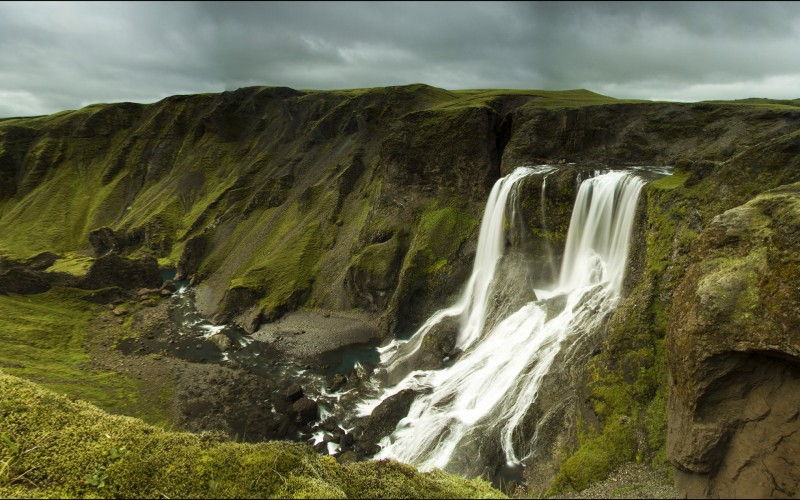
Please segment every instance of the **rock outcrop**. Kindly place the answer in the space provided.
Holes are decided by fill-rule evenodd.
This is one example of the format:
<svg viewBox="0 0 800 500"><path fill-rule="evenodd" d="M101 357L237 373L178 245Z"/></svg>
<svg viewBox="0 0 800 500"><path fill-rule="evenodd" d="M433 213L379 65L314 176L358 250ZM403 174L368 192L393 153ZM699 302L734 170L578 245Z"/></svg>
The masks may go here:
<svg viewBox="0 0 800 500"><path fill-rule="evenodd" d="M689 497L797 497L800 493L800 339L797 333L800 326L800 184L791 184L764 193L744 205L731 209L716 217L702 235L691 256L691 263L675 295L667 344L667 353L670 372L668 455L675 468L677 487Z"/></svg>

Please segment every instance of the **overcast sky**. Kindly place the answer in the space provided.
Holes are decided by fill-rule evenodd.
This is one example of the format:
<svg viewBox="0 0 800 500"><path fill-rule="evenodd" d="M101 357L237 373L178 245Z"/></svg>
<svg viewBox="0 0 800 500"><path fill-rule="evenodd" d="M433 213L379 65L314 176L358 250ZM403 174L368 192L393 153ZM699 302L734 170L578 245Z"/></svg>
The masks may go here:
<svg viewBox="0 0 800 500"><path fill-rule="evenodd" d="M336 89L424 83L448 89L487 88L560 89L584 88L614 97L685 101L755 97L800 98L800 3L792 2L552 2L353 2L196 2L0 2L0 117L45 114L98 102L153 102L170 95L230 90L249 85L287 86L302 89Z"/></svg>

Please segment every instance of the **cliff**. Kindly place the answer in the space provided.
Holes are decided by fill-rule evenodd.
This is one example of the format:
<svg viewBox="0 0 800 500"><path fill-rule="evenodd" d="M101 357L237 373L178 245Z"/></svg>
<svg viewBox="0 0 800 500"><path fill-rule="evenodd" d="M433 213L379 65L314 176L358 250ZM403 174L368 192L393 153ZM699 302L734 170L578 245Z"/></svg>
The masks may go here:
<svg viewBox="0 0 800 500"><path fill-rule="evenodd" d="M799 108L796 103L745 102L688 104L621 101L584 91L454 91L416 86L323 92L257 87L216 94L171 97L154 104L100 104L43 117L0 120L0 293L60 295L76 287L103 302L115 287L149 286L155 267L173 267L196 284L199 309L219 322L235 322L250 331L299 307L314 311L356 311L374 324L381 337L410 331L457 292L469 271L483 205L493 181L520 165L574 162L588 168L636 164L677 166L677 175L647 185L639 210L636 244L626 284L628 297L610 321L604 341L587 347L592 361L571 375L566 424L552 431L547 458L531 467L529 481L538 490L581 489L628 459L676 465L678 483L692 493L715 495L734 473L739 448L742 420L723 381L743 375L743 364L771 367L773 358L781 359L780 375L752 367L765 383L742 384L736 398L789 385L796 363L791 263L797 253L790 238L778 238L791 224L774 218L769 199L790 200L800 172L797 167ZM574 172L566 168L545 187L545 210L553 216L546 228L540 224L541 184L530 181L523 204L530 230L530 250L544 257L546 246L560 254L575 192ZM683 432L702 427L715 436L703 449ZM753 299L745 305L715 297L729 289ZM748 332L751 342L733 342L726 331ZM735 221L735 241L717 234ZM796 484L773 490L797 495ZM755 299L779 294L780 300Z"/></svg>

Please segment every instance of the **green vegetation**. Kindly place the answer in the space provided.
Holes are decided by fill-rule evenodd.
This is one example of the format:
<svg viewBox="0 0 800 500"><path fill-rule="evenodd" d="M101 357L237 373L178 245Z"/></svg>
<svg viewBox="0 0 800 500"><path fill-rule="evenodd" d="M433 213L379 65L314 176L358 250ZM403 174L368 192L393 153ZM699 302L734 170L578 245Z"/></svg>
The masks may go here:
<svg viewBox="0 0 800 500"><path fill-rule="evenodd" d="M416 282L424 276L431 282L450 270L448 265L455 254L477 225L478 221L453 206L448 206L440 209L433 208L425 212L421 218L409 250L406 256L401 273L406 274L406 279L411 279Z"/></svg>
<svg viewBox="0 0 800 500"><path fill-rule="evenodd" d="M649 183L649 189L666 190L671 190L683 185L689 177L689 174L685 172L677 172L671 175L663 177Z"/></svg>
<svg viewBox="0 0 800 500"><path fill-rule="evenodd" d="M46 270L50 272L63 272L71 274L75 276L85 276L95 258L87 256L80 256L73 253L59 259L51 266Z"/></svg>
<svg viewBox="0 0 800 500"><path fill-rule="evenodd" d="M151 402L140 399L140 389L136 381L118 373L94 370L91 366L90 356L86 348L89 319L98 312L100 307L80 298L92 293L75 289L55 288L45 293L25 296L9 295L0 295L0 362L0 366L6 373L31 380L57 392L92 402L109 411L125 414L147 416L152 421L162 421L166 419Z"/></svg>
<svg viewBox="0 0 800 500"><path fill-rule="evenodd" d="M191 268L207 286L211 311L234 314L254 305L270 317L301 306L335 308L346 303L345 275L352 265L388 298L380 311L390 323L419 314L439 298L466 264L458 259L466 241L475 237L476 217L492 179L517 162L597 157L596 161L654 160L679 165L679 171L646 187L647 226L642 230L641 278L610 324L605 346L590 366L590 401L599 420L582 423L578 446L556 480L558 488L578 488L604 476L616 463L632 458L663 465L667 383L663 340L670 325L672 293L682 281L692 248L713 217L748 200L765 189L796 181L799 133L794 125L799 101L750 100L682 105L617 99L583 90L446 90L417 84L389 88L302 92L257 86L221 94L172 97L151 105L100 104L48 116L0 120L0 257L24 260L46 250L63 255L49 270L84 275L92 251L87 234L103 226L115 231L126 254L155 256L162 266L179 263L188 239L200 237ZM145 400L133 381L119 374L92 371L86 351L87 325L97 306L81 299L83 292L59 289L28 297L0 296L0 368L112 411L147 416L143 408L161 406ZM574 176L548 180L547 228L535 226L541 206L522 201L533 236L558 245L565 239ZM107 449L109 460L93 462L74 476L85 480L83 494L104 492L113 485L115 466L131 459L132 447L120 443ZM753 262L719 261L720 287L733 275L747 284L739 316L746 321L756 274L740 273ZM20 454L11 461L2 456L6 484L27 470L18 468ZM765 290L788 294L780 283L766 283ZM118 339L128 335L126 321L114 332ZM384 473L404 475L404 468L391 465ZM796 274L794 265L780 264L781 273ZM17 436L8 436L21 450L25 443ZM204 484L209 488L219 480L207 475ZM631 431L646 438L630 441Z"/></svg>
<svg viewBox="0 0 800 500"><path fill-rule="evenodd" d="M306 445L287 442L248 444L228 442L214 434L197 435L163 431L134 418L110 415L83 401L72 401L23 380L0 373L0 465L0 496L8 498L131 498L379 498L503 498L502 494L483 480L466 480L438 471L423 474L408 466L390 461L367 462L340 466L332 457L319 455Z"/></svg>

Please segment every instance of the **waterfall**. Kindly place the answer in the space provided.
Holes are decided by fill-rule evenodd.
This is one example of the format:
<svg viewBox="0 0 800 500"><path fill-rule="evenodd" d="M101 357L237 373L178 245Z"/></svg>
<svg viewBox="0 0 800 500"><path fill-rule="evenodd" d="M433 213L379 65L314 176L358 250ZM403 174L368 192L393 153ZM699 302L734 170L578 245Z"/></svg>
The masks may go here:
<svg viewBox="0 0 800 500"><path fill-rule="evenodd" d="M536 447L536 438L520 439L520 427L557 355L570 352L581 337L598 329L619 301L637 199L645 182L627 172L609 172L581 181L571 220L560 275L550 289L537 289L538 300L531 301L504 317L487 319L489 296L495 301L504 288L493 282L505 245L505 220L512 217L513 206L506 206L509 195L522 177L549 172L541 167L518 169L496 183L489 198L481 225L477 253L472 273L458 302L452 306L437 312L407 341L395 341L381 350L382 364L388 372L399 372L404 378L381 391L378 397L362 402L359 408L361 414L368 414L382 401L403 389L415 389L419 392L408 413L391 435L384 438L378 458L392 458L415 465L424 470L434 468L459 470L459 463L476 459L474 450L482 448L476 443L491 440L499 443L507 463L521 463ZM464 351L453 364L440 370L415 370L405 374L401 371L435 325L448 317L461 317L457 346Z"/></svg>
<svg viewBox="0 0 800 500"><path fill-rule="evenodd" d="M450 307L436 312L412 336L410 341L398 340L379 350L381 354L381 367L390 372L399 367L418 350L426 334L446 317L460 316L462 325L457 340L457 347L464 349L474 342L480 334L486 319L487 295L496 270L497 261L502 257L505 247L505 233L503 224L507 200L515 185L526 176L550 171L553 167L519 167L507 176L497 180L490 193L480 227L477 251L471 275L458 301ZM362 410L372 408L368 403Z"/></svg>

